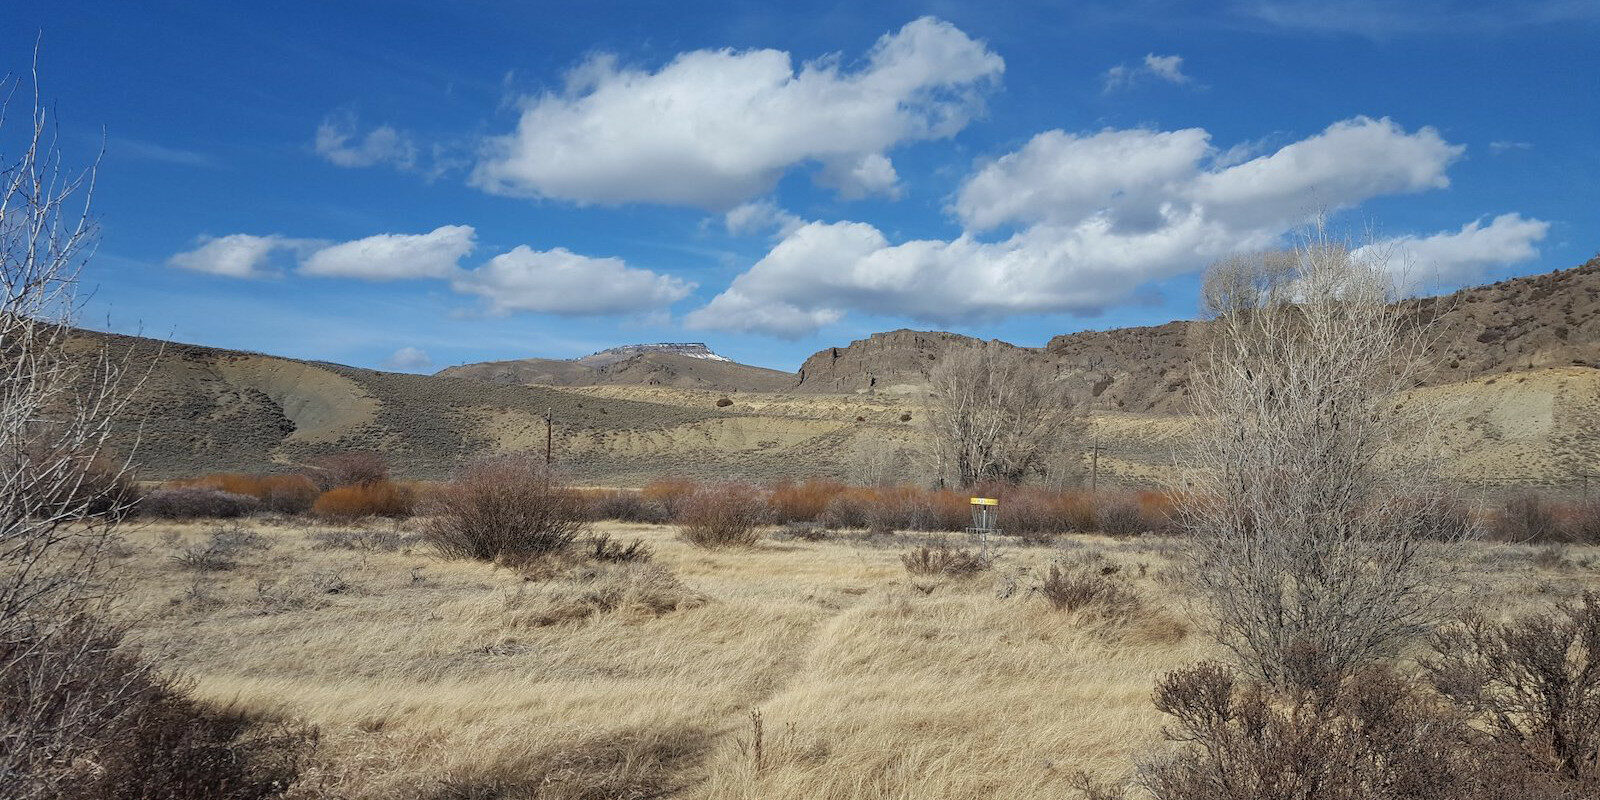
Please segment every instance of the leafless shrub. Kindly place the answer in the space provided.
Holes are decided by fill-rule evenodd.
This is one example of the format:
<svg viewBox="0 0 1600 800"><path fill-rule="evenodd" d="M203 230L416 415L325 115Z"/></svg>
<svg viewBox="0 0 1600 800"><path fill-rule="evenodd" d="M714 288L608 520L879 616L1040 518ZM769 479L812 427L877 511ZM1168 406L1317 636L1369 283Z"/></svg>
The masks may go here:
<svg viewBox="0 0 1600 800"><path fill-rule="evenodd" d="M677 519L683 539L700 547L713 548L734 546L747 547L755 544L760 538L759 526L768 519L768 505L760 490L752 486L740 484L724 484L710 487L703 487L685 501Z"/></svg>
<svg viewBox="0 0 1600 800"><path fill-rule="evenodd" d="M145 495L137 507L139 514L151 517L175 520L238 518L252 514L259 508L259 501L252 497L211 489L191 487L157 489Z"/></svg>
<svg viewBox="0 0 1600 800"><path fill-rule="evenodd" d="M376 517L403 519L411 517L415 509L416 499L411 487L384 480L336 487L321 494L312 505L311 511L316 517L335 522L349 522Z"/></svg>
<svg viewBox="0 0 1600 800"><path fill-rule="evenodd" d="M306 472L323 491L345 486L361 486L389 481L390 473L387 462L381 455L371 452L346 452L318 456L308 461Z"/></svg>
<svg viewBox="0 0 1600 800"><path fill-rule="evenodd" d="M1407 461L1385 446L1400 439L1395 398L1412 386L1427 345L1427 324L1390 303L1390 281L1382 259L1332 242L1318 233L1296 251L1222 261L1208 273L1203 294L1216 316L1210 324L1211 342L1193 380L1198 412L1211 421L1189 460L1185 477L1195 485L1176 495L1192 546L1191 578L1212 612L1217 634L1250 671L1274 686L1319 685L1387 657L1438 620L1439 561L1409 520L1428 471L1409 457L1426 450L1428 431L1408 431Z"/></svg>
<svg viewBox="0 0 1600 800"><path fill-rule="evenodd" d="M618 521L651 524L665 524L671 521L667 508L659 502L645 498L641 492L626 490L607 490L596 492L586 493L590 518L596 520L614 520Z"/></svg>
<svg viewBox="0 0 1600 800"><path fill-rule="evenodd" d="M590 537L587 541L585 549L589 558L595 561L615 563L643 563L652 559L652 549L641 539L635 539L625 544L613 538L608 534L602 533Z"/></svg>
<svg viewBox="0 0 1600 800"><path fill-rule="evenodd" d="M1499 742L1519 749L1535 764L1595 792L1600 792L1600 596L1589 592L1579 601L1567 604L1552 613L1532 614L1507 623L1494 623L1473 616L1435 635L1436 656L1422 661L1435 687L1489 730Z"/></svg>
<svg viewBox="0 0 1600 800"><path fill-rule="evenodd" d="M954 549L943 546L931 547L925 545L902 554L901 560L907 572L913 575L960 577L969 577L990 569L992 564L979 553L963 549Z"/></svg>
<svg viewBox="0 0 1600 800"><path fill-rule="evenodd" d="M1555 503L1531 491L1515 493L1504 501L1493 516L1493 535L1501 541L1538 544L1568 541Z"/></svg>
<svg viewBox="0 0 1600 800"><path fill-rule="evenodd" d="M988 480L1016 484L1029 477L1042 475L1053 453L1075 449L1082 430L1082 410L1064 382L1033 364L1024 351L998 343L986 343L948 352L930 374L932 396L927 421L941 461L962 487L971 487Z"/></svg>
<svg viewBox="0 0 1600 800"><path fill-rule="evenodd" d="M246 552L270 550L271 544L267 539L253 530L235 525L231 527L218 526L202 541L184 546L171 558L184 567L198 572L227 571L237 566L238 561Z"/></svg>
<svg viewBox="0 0 1600 800"><path fill-rule="evenodd" d="M84 800L137 800L156 797L177 800L253 800L278 796L293 783L315 741L315 730L251 717L236 712L207 710L189 699L180 683L156 671L123 644L123 631L83 615L48 626L32 623L12 630L21 635L0 640L0 779L0 796L23 799L67 797Z"/></svg>
<svg viewBox="0 0 1600 800"><path fill-rule="evenodd" d="M1097 567L1082 563L1057 563L1051 565L1047 574L1035 589L1058 611L1091 611L1107 617L1120 617L1129 615L1138 609L1140 601L1138 593L1118 575L1119 569L1114 567Z"/></svg>
<svg viewBox="0 0 1600 800"><path fill-rule="evenodd" d="M430 516L423 528L423 537L446 557L491 561L503 557L523 558L563 552L578 538L585 526L581 499L558 481L541 459L522 454L482 460L463 469L451 483L439 490L429 506Z"/></svg>
<svg viewBox="0 0 1600 800"><path fill-rule="evenodd" d="M1368 670L1341 684L1283 697L1262 684L1242 681L1226 666L1209 662L1165 675L1155 691L1156 706L1175 720L1165 735L1185 747L1172 758L1142 765L1139 781L1156 800L1529 800L1578 799L1568 788L1523 769L1475 732L1464 719L1391 672Z"/></svg>
<svg viewBox="0 0 1600 800"><path fill-rule="evenodd" d="M826 504L819 520L826 528L837 530L867 528L869 524L868 511L868 504L863 496L858 493L846 491L831 498Z"/></svg>
<svg viewBox="0 0 1600 800"><path fill-rule="evenodd" d="M1098 507L1096 514L1096 526L1101 533L1112 536L1137 536L1153 529L1151 522L1147 519L1144 511L1136 500L1131 498L1122 498Z"/></svg>

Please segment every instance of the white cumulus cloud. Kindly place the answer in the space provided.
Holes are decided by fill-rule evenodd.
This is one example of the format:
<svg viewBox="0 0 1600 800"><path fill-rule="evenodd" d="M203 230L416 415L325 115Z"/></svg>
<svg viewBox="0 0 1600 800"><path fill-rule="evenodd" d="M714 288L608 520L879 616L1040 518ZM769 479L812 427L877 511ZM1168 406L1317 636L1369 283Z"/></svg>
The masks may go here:
<svg viewBox="0 0 1600 800"><path fill-rule="evenodd" d="M1409 133L1391 120L1357 117L1266 154L1243 160L1213 147L1206 130L1111 130L1090 134L1042 132L1017 151L980 166L963 185L950 209L966 230L954 239L892 242L877 228L861 222L811 223L794 227L761 259L707 305L688 314L688 325L801 337L854 311L944 324L1024 313L1092 313L1128 299L1144 284L1192 271L1229 252L1273 246L1316 213L1355 206L1375 196L1423 191L1448 186L1447 169L1464 151L1427 127ZM1481 264L1527 258L1545 223L1510 215L1485 226L1475 222L1452 234L1408 241L1419 259L1464 266L1472 252Z"/></svg>
<svg viewBox="0 0 1600 800"><path fill-rule="evenodd" d="M1410 235L1386 239L1358 250L1358 254L1380 251L1388 255L1388 262L1408 288L1451 287L1478 280L1492 266L1525 262L1538 256L1536 244L1544 239L1550 227L1549 222L1524 217L1516 213L1506 213L1495 217L1486 224L1482 219L1471 221L1455 231L1444 231L1425 236Z"/></svg>
<svg viewBox="0 0 1600 800"><path fill-rule="evenodd" d="M232 234L227 236L202 238L200 246L192 250L175 254L168 259L167 264L173 267L237 278L259 278L277 274L270 264L273 254L286 250L301 250L311 245L307 240L292 239L277 235Z"/></svg>
<svg viewBox="0 0 1600 800"><path fill-rule="evenodd" d="M352 113L329 115L318 127L314 142L315 151L336 166L355 168L389 164L401 169L411 169L416 166L417 148L409 136L387 125L377 127L361 135L356 116Z"/></svg>
<svg viewBox="0 0 1600 800"><path fill-rule="evenodd" d="M770 198L744 203L731 209L724 214L723 221L728 232L737 235L755 235L775 232L782 236L787 236L806 222L800 217L779 207Z"/></svg>
<svg viewBox="0 0 1600 800"><path fill-rule="evenodd" d="M446 225L425 234L381 234L330 246L312 253L302 261L299 270L302 274L320 277L340 277L376 281L424 278L450 278L457 270L460 259L472 251L475 245L475 229L465 225Z"/></svg>
<svg viewBox="0 0 1600 800"><path fill-rule="evenodd" d="M426 351L416 347L406 346L398 349L382 363L384 367L407 372L417 372L429 370L433 365L433 361Z"/></svg>
<svg viewBox="0 0 1600 800"><path fill-rule="evenodd" d="M900 142L951 137L983 110L983 95L999 82L1004 60L947 22L923 17L878 40L858 69L846 69L835 56L795 65L789 53L775 50L701 50L683 53L655 72L619 66L613 57L595 57L571 72L565 91L524 99L516 131L490 141L471 178L474 184L493 193L606 204L642 202L726 209L768 191L789 168L811 161L822 166L817 180L848 197L897 192L897 176L886 152Z"/></svg>
<svg viewBox="0 0 1600 800"><path fill-rule="evenodd" d="M491 314L528 311L568 315L634 314L663 309L687 296L695 285L677 278L640 268L628 267L622 259L583 256L560 247L545 251L520 246L493 258L481 267L459 275L451 284L456 291L483 297Z"/></svg>
<svg viewBox="0 0 1600 800"><path fill-rule="evenodd" d="M1110 92L1131 87L1135 84L1146 79L1157 80L1177 85L1194 84L1194 79L1183 71L1183 57L1176 55L1158 55L1151 53L1146 55L1140 64L1134 65L1121 64L1111 67L1102 77L1105 92Z"/></svg>
<svg viewBox="0 0 1600 800"><path fill-rule="evenodd" d="M313 240L242 234L207 239L196 249L170 257L171 266L240 278L277 274L266 269L271 254L284 249L299 255L298 275L343 278L377 282L408 279L447 279L455 292L482 298L489 313L540 312L574 316L653 314L683 299L696 287L693 283L647 269L628 266L622 259L588 257L560 247L541 251L523 245L496 256L474 269L462 269L459 262L475 248L476 230L470 225L446 225L424 234L384 233L335 244ZM770 203L764 208L751 207L749 222L728 222L730 226L746 224L783 230L799 221ZM396 353L397 359L412 347Z"/></svg>

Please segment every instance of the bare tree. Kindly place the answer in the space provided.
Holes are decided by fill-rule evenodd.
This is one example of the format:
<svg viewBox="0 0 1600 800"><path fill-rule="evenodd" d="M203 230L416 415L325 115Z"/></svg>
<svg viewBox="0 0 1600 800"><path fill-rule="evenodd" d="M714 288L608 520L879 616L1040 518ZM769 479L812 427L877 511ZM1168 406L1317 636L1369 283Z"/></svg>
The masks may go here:
<svg viewBox="0 0 1600 800"><path fill-rule="evenodd" d="M1209 346L1195 370L1195 399L1204 429L1187 465L1182 514L1192 531L1193 579L1214 614L1220 639L1260 678L1280 688L1325 686L1360 666L1385 657L1435 620L1437 563L1430 555L1427 526L1416 523L1428 514L1425 463L1397 454L1402 425L1396 399L1413 385L1427 350L1427 328L1394 304L1386 256L1371 249L1353 251L1316 229L1295 251L1229 258L1211 267L1202 293L1212 315Z"/></svg>
<svg viewBox="0 0 1600 800"><path fill-rule="evenodd" d="M126 501L128 463L110 458L107 448L114 420L126 411L134 388L123 378L128 363L71 337L71 326L80 307L79 275L95 232L88 211L95 169L75 173L62 169L49 117L39 102L35 79L34 101L21 136L7 136L6 104L0 106L0 689L5 693L0 724L0 795L11 797L43 796L52 791L50 779L99 727L115 718L118 708L73 689L120 639L120 632L88 620L96 594L96 574L113 524ZM0 89L9 98L18 82L6 80ZM8 142L20 148L7 154Z"/></svg>
<svg viewBox="0 0 1600 800"><path fill-rule="evenodd" d="M1025 351L992 342L948 353L931 372L932 396L928 415L930 434L946 473L953 475L964 488L989 480L1018 483L1031 476L1043 476L1056 454L1077 449L1083 428L1082 409L1066 383L1026 357Z"/></svg>

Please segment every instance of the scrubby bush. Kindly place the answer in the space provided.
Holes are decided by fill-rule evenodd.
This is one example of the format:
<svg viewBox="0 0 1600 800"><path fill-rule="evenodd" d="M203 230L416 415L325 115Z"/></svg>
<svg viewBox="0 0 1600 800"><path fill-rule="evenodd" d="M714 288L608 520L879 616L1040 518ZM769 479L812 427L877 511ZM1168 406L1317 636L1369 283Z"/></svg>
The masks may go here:
<svg viewBox="0 0 1600 800"><path fill-rule="evenodd" d="M1531 491L1516 493L1504 500L1493 516L1493 533L1500 541L1541 544L1566 540L1557 504Z"/></svg>
<svg viewBox="0 0 1600 800"><path fill-rule="evenodd" d="M1098 532L1111 536L1134 536L1150 531L1152 527L1138 501L1134 498L1122 497L1111 500L1099 507L1096 514L1096 527Z"/></svg>
<svg viewBox="0 0 1600 800"><path fill-rule="evenodd" d="M133 512L142 494L130 471L121 464L106 458L94 458L86 461L75 479L43 487L49 496L38 498L38 514L51 514L70 519L101 518L117 521Z"/></svg>
<svg viewBox="0 0 1600 800"><path fill-rule="evenodd" d="M613 520L625 522L652 524L665 524L671 521L666 509L661 503L647 499L638 491L623 489L591 489L578 492L588 507L588 517L592 520Z"/></svg>
<svg viewBox="0 0 1600 800"><path fill-rule="evenodd" d="M188 569L201 572L224 571L233 569L241 557L250 552L270 550L271 543L256 531L235 524L231 526L217 526L201 541L182 546L172 557L174 561Z"/></svg>
<svg viewBox="0 0 1600 800"><path fill-rule="evenodd" d="M616 563L640 563L649 561L653 554L652 549L642 539L635 539L625 544L605 533L592 535L586 542L585 550L588 557L594 561Z"/></svg>
<svg viewBox="0 0 1600 800"><path fill-rule="evenodd" d="M700 547L713 548L735 546L751 546L760 539L759 526L768 521L767 499L759 488L744 484L723 484L703 488L693 494L681 506L677 518L682 538Z"/></svg>
<svg viewBox="0 0 1600 800"><path fill-rule="evenodd" d="M967 577L990 569L991 563L978 552L941 546L933 547L924 545L901 555L901 560L907 572L914 575L931 576Z"/></svg>
<svg viewBox="0 0 1600 800"><path fill-rule="evenodd" d="M1278 696L1259 684L1242 681L1226 666L1209 662L1176 671L1162 678L1154 694L1157 707L1175 720L1167 737L1186 746L1175 757L1142 766L1140 781L1155 800L1521 800L1575 800L1582 795L1524 767L1482 739L1463 718L1390 671L1371 669L1339 684L1288 697Z"/></svg>
<svg viewBox="0 0 1600 800"><path fill-rule="evenodd" d="M301 514L310 510L319 493L317 485L307 476L295 474L285 475L259 475L235 473L221 473L173 482L172 486L209 489L256 498L260 510L292 515Z"/></svg>
<svg viewBox="0 0 1600 800"><path fill-rule="evenodd" d="M1057 611L1092 611L1107 616L1121 616L1129 614L1139 605L1139 594L1119 576L1120 568L1110 565L1097 566L1079 562L1053 564L1036 589Z"/></svg>
<svg viewBox="0 0 1600 800"><path fill-rule="evenodd" d="M789 522L782 525L775 534L775 538L791 540L814 541L823 541L829 538L828 530L823 526L814 522Z"/></svg>
<svg viewBox="0 0 1600 800"><path fill-rule="evenodd" d="M409 487L386 481L371 483L341 486L327 491L317 498L311 510L314 515L328 520L347 521L371 517L383 517L401 519L412 516L415 508L415 495Z"/></svg>
<svg viewBox="0 0 1600 800"><path fill-rule="evenodd" d="M830 502L847 489L844 485L835 481L809 480L798 484L786 482L773 488L769 496L772 521L778 524L793 522L815 522L822 518Z"/></svg>
<svg viewBox="0 0 1600 800"><path fill-rule="evenodd" d="M1567 521L1570 540L1575 542L1589 545L1600 544L1600 500L1586 500L1573 506Z"/></svg>
<svg viewBox="0 0 1600 800"><path fill-rule="evenodd" d="M423 537L446 557L491 561L502 558L519 559L544 556L566 550L585 528L585 509L581 499L559 481L542 459L524 455L509 455L480 460L462 469L452 482L440 488L427 510L430 516L423 528Z"/></svg>
<svg viewBox="0 0 1600 800"><path fill-rule="evenodd" d="M1532 614L1506 623L1493 623L1475 615L1437 633L1434 642L1437 655L1422 662L1435 687L1475 719L1498 743L1518 749L1537 765L1600 794L1600 596L1590 592L1577 602L1566 604L1553 612Z"/></svg>
<svg viewBox="0 0 1600 800"><path fill-rule="evenodd" d="M668 519L676 519L684 503L700 489L699 485L693 481L684 479L665 479L651 482L641 490L640 495L644 500L657 504L664 509Z"/></svg>
<svg viewBox="0 0 1600 800"><path fill-rule="evenodd" d="M150 492L142 498L137 508L139 514L163 519L182 520L212 518L235 518L245 516L255 512L260 504L255 498L212 489L192 487L160 488Z"/></svg>
<svg viewBox="0 0 1600 800"><path fill-rule="evenodd" d="M929 531L961 531L970 525L971 515L969 497L950 491L927 491L915 487L897 486L876 488L866 492L864 507L867 528L876 533L889 533L902 530Z"/></svg>
<svg viewBox="0 0 1600 800"><path fill-rule="evenodd" d="M818 520L829 529L859 529L868 527L868 506L871 495L870 490L848 489L830 498Z"/></svg>
<svg viewBox="0 0 1600 800"><path fill-rule="evenodd" d="M307 475L324 490L345 486L373 484L389 481L390 473L387 462L381 455L371 452L346 452L322 455L307 461Z"/></svg>
<svg viewBox="0 0 1600 800"><path fill-rule="evenodd" d="M280 796L294 783L315 747L316 730L227 710L211 710L193 701L176 678L156 669L123 644L123 630L84 616L20 626L0 643L0 796L11 798L73 798L77 800L258 800Z"/></svg>
<svg viewBox="0 0 1600 800"><path fill-rule="evenodd" d="M537 591L521 591L506 597L499 613L502 622L511 627L543 627L586 620L596 615L617 612L656 616L704 604L704 598L685 587L671 571L657 565L644 563L607 564L600 563L569 568L554 574L540 584Z"/></svg>
<svg viewBox="0 0 1600 800"><path fill-rule="evenodd" d="M1017 536L1026 543L1048 543L1053 535L1067 531L1054 501L1056 497L1042 492L1017 490L1005 494L999 508L998 525L1005 534Z"/></svg>

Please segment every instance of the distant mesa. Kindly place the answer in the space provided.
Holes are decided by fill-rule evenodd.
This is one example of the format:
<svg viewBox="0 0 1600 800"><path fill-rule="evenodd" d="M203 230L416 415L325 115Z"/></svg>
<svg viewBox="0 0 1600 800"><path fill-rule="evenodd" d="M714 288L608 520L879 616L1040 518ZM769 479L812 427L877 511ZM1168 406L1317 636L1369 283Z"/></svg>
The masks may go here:
<svg viewBox="0 0 1600 800"><path fill-rule="evenodd" d="M689 343L647 343L628 345L610 348L579 358L571 360L597 367L623 360L632 356L649 353L658 353L673 354L706 360L733 363L731 359L715 353L704 343L693 342Z"/></svg>

